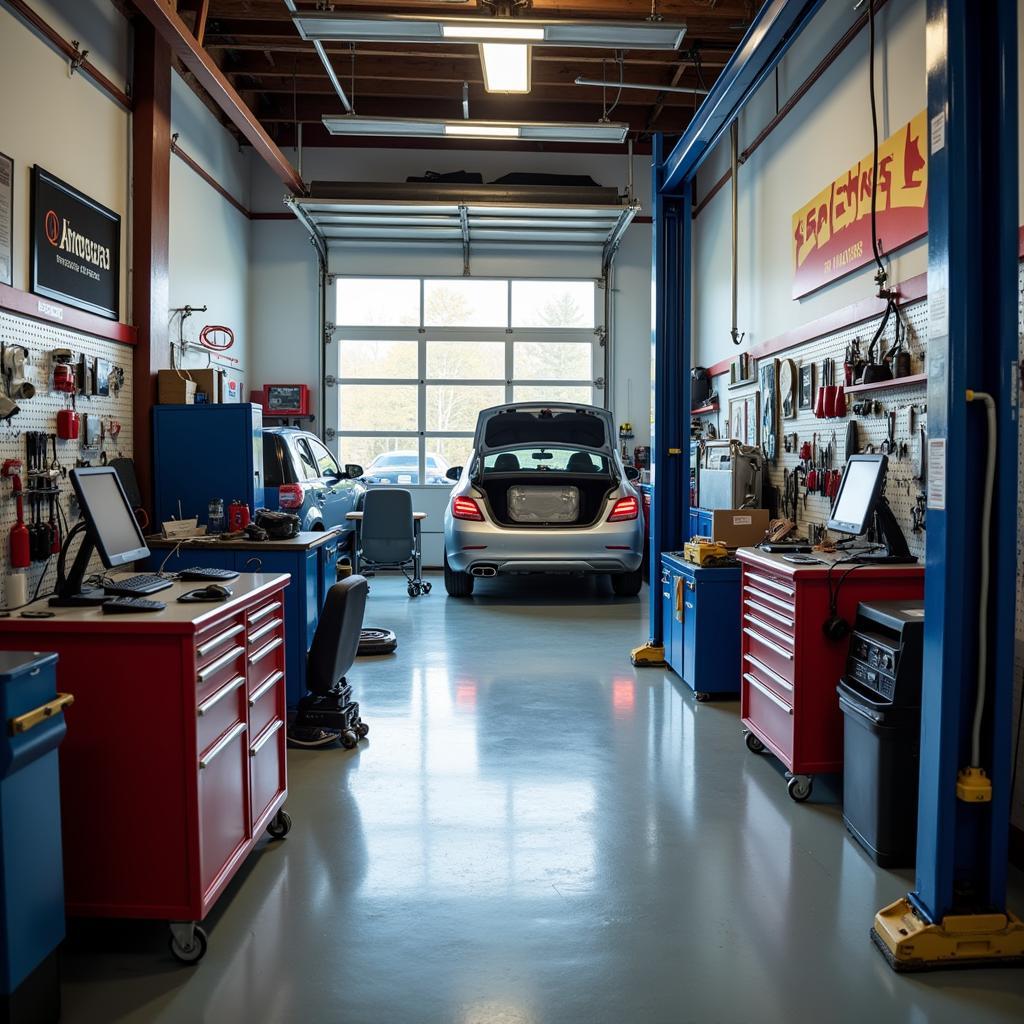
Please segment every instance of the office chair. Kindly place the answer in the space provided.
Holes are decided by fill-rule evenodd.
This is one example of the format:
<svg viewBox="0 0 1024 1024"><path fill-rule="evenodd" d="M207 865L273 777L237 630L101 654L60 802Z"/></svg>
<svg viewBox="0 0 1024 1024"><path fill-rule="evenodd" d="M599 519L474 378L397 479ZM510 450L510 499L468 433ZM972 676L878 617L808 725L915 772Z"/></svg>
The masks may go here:
<svg viewBox="0 0 1024 1024"><path fill-rule="evenodd" d="M410 597L431 592L431 584L423 580L419 533L413 516L412 495L408 490L387 487L369 489L363 499L363 516L359 530L356 555L359 571L367 570L371 574L380 569L399 569L407 580L407 590Z"/></svg>
<svg viewBox="0 0 1024 1024"><path fill-rule="evenodd" d="M329 589L307 657L306 683L308 692L300 699L296 716L292 724L293 739L301 745L306 734L318 734L325 729L340 732L339 741L349 750L368 734L369 728L360 718L358 703L351 700L352 688L344 678L355 661L360 640L368 586L365 577L353 575L335 584Z"/></svg>

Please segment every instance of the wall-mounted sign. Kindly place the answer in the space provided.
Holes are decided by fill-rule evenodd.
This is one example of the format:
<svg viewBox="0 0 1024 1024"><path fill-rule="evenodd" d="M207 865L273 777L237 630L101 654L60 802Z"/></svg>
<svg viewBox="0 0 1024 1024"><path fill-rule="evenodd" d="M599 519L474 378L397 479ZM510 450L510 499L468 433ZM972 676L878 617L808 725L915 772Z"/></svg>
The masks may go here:
<svg viewBox="0 0 1024 1024"><path fill-rule="evenodd" d="M792 245L794 268L793 298L799 298L873 261L871 238L871 205L873 157L870 153L841 175L792 216ZM927 112L923 111L880 145L876 209L877 227L882 251L887 254L927 234L928 132Z"/></svg>
<svg viewBox="0 0 1024 1024"><path fill-rule="evenodd" d="M14 164L12 159L0 152L0 284L13 285L13 192Z"/></svg>
<svg viewBox="0 0 1024 1024"><path fill-rule="evenodd" d="M118 319L120 300L120 216L37 166L32 170L31 249L31 290L35 293L114 320Z"/></svg>

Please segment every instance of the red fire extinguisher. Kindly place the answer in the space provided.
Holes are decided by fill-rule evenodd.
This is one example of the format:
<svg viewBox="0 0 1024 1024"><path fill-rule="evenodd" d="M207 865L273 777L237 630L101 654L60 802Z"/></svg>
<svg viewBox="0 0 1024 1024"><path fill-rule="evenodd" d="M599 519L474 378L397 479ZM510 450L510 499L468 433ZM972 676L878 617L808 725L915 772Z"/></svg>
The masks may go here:
<svg viewBox="0 0 1024 1024"><path fill-rule="evenodd" d="M234 499L229 505L228 514L229 532L237 532L246 528L250 523L250 511L247 504L238 499Z"/></svg>
<svg viewBox="0 0 1024 1024"><path fill-rule="evenodd" d="M17 521L10 532L10 559L12 568L27 568L30 564L30 541L29 532L24 522L24 517L21 479L19 475L22 465L19 460L7 459L3 464L0 474L4 478L12 479L13 495L16 499Z"/></svg>

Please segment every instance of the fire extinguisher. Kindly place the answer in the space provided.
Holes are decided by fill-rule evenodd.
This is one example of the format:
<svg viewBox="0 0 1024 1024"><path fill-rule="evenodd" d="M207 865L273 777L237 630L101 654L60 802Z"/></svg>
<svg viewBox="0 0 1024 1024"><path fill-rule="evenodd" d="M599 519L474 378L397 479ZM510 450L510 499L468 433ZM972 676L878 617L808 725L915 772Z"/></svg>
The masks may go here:
<svg viewBox="0 0 1024 1024"><path fill-rule="evenodd" d="M0 475L4 478L11 479L13 487L13 496L16 500L17 520L10 533L10 559L12 568L27 568L30 564L30 541L29 532L24 522L23 495L22 484L19 474L22 467L20 460L9 459L4 461Z"/></svg>

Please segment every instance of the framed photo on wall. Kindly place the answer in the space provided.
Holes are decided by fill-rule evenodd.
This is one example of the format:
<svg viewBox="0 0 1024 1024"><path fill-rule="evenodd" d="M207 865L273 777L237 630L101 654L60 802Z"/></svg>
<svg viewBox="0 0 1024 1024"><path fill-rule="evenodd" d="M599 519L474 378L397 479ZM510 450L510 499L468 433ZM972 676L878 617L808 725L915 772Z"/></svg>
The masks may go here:
<svg viewBox="0 0 1024 1024"><path fill-rule="evenodd" d="M760 394L756 390L742 399L745 409L744 415L745 429L743 440L747 446L756 447L760 442Z"/></svg>
<svg viewBox="0 0 1024 1024"><path fill-rule="evenodd" d="M13 191L14 163L12 159L0 152L0 284L13 285Z"/></svg>
<svg viewBox="0 0 1024 1024"><path fill-rule="evenodd" d="M740 441L746 444L746 426L747 398L734 398L729 400L729 438Z"/></svg>
<svg viewBox="0 0 1024 1024"><path fill-rule="evenodd" d="M802 364L799 369L798 408L802 410L812 409L814 400L815 364L813 363Z"/></svg>

